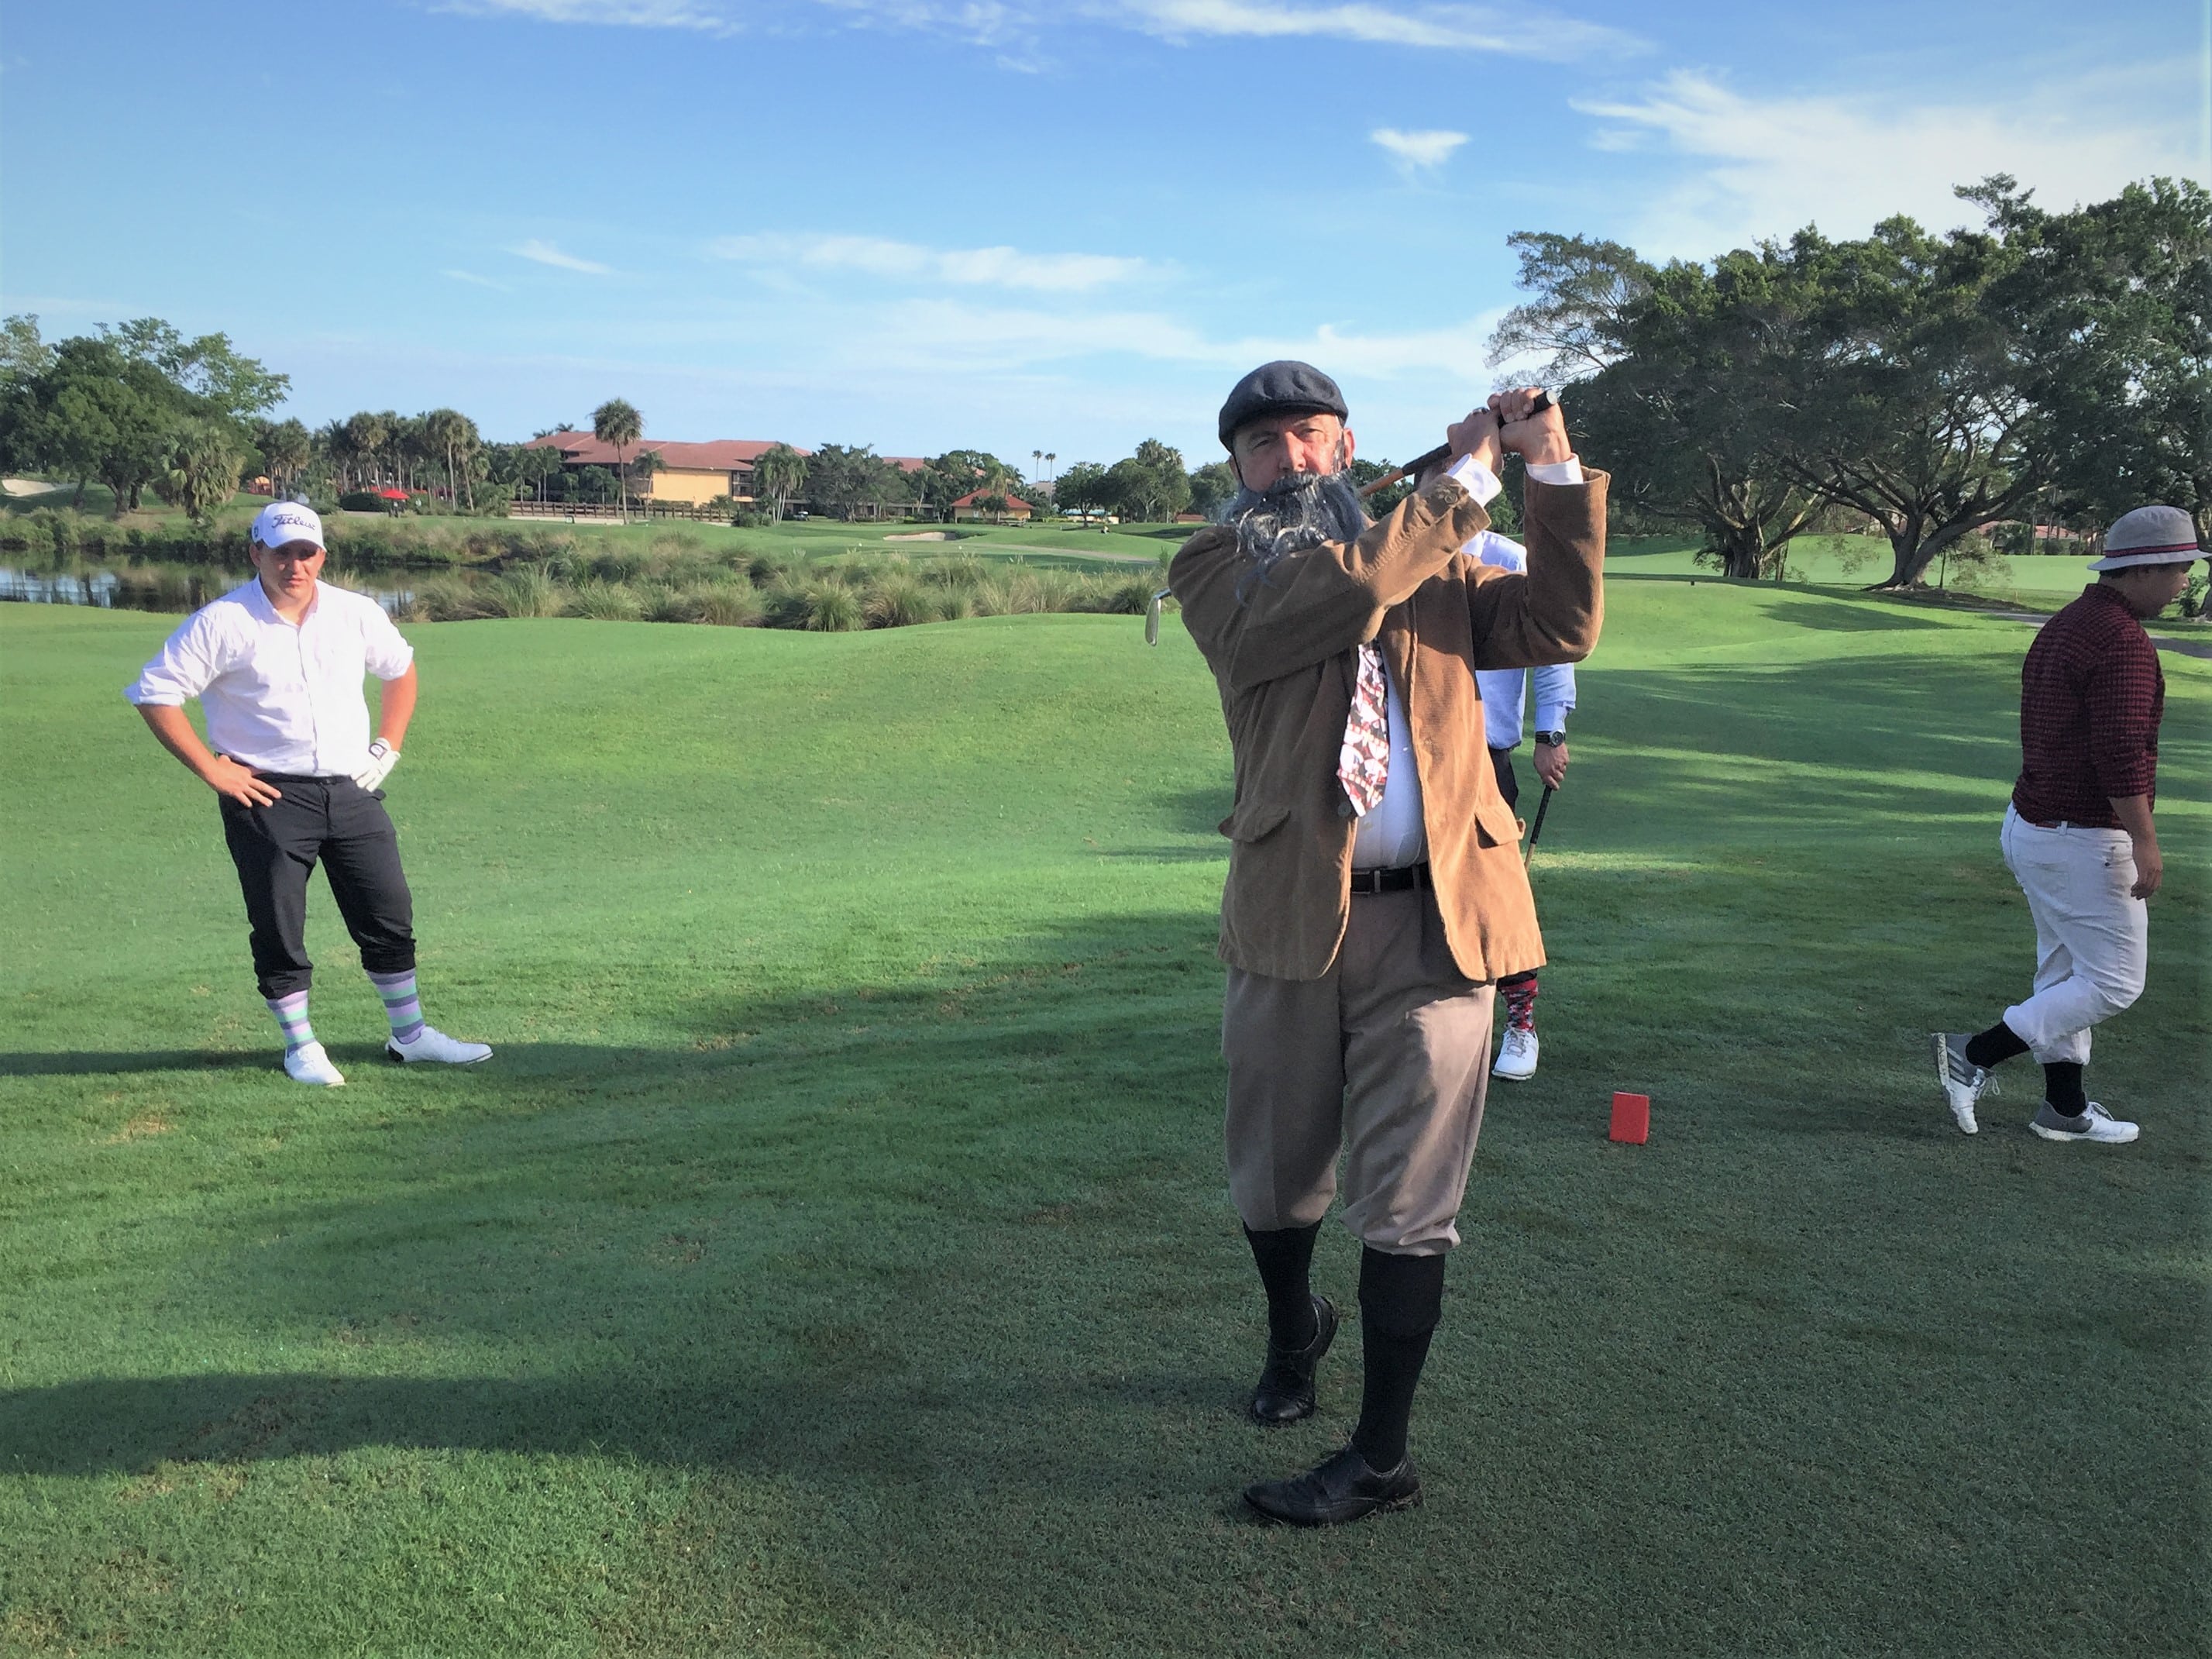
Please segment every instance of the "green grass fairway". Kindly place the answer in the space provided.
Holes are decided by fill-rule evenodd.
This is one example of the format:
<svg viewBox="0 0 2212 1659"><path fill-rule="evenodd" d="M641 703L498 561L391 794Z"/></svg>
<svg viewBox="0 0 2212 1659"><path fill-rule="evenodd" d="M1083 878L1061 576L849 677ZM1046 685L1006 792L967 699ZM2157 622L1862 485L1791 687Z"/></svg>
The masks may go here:
<svg viewBox="0 0 2212 1659"><path fill-rule="evenodd" d="M415 882L429 1018L499 1052L476 1071L427 1075L380 1064L380 1013L318 884L316 1024L351 1084L316 1093L281 1076L211 797L156 748L118 694L169 618L0 606L8 1028L0 1079L0 1653L200 1655L1863 1656L2202 1654L2208 1597L2208 853L2212 853L2212 664L2170 656L2160 820L2168 854L2147 997L2097 1038L2096 1094L2144 1128L2130 1149L2050 1146L2027 1133L2039 1080L2014 1061L1975 1139L1952 1130L1923 1054L1931 1025L1982 1025L2025 987L2033 933L1995 846L2014 757L2019 623L1834 592L1644 579L1624 559L1534 875L1550 944L1540 1077L1494 1090L1413 1440L1429 1493L1419 1511L1321 1535L1251 1525L1239 1488L1332 1450L1358 1411L1357 1325L1323 1370L1319 1419L1267 1435L1238 1416L1261 1352L1261 1303L1221 1174L1214 919L1230 785L1214 690L1179 629L1148 652L1134 617L1026 616L843 635L555 620L417 626L425 700L391 791ZM1605 1139L1613 1089L1654 1097L1649 1146ZM1318 1282L1350 1308L1357 1249L1331 1224Z"/></svg>

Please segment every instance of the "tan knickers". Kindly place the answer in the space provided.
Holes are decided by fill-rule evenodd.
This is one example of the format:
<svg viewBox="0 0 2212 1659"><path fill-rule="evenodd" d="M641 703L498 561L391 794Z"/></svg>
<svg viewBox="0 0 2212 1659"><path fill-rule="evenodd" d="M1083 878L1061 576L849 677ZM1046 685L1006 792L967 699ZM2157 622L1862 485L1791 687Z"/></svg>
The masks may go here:
<svg viewBox="0 0 2212 1659"><path fill-rule="evenodd" d="M1450 956L1432 891L1413 890L1352 897L1346 933L1334 964L1318 981L1288 981L1229 969L1222 1036L1229 1073L1226 1143L1232 1199L1246 1226L1259 1231L1309 1225L1324 1215L1338 1187L1337 1160L1343 1152L1344 1224L1367 1245L1389 1254L1440 1255L1460 1242L1455 1223L1474 1153L1487 1087L1493 987L1467 981Z"/></svg>

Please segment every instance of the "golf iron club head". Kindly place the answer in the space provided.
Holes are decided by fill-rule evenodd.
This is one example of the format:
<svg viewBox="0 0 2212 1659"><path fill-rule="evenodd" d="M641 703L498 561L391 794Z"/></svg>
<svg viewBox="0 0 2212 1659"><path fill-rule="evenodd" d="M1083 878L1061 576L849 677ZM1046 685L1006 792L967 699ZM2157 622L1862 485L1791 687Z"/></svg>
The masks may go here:
<svg viewBox="0 0 2212 1659"><path fill-rule="evenodd" d="M1154 592L1151 597L1146 614L1145 635L1147 646L1157 646L1161 623L1163 602L1170 594L1171 589L1163 588Z"/></svg>

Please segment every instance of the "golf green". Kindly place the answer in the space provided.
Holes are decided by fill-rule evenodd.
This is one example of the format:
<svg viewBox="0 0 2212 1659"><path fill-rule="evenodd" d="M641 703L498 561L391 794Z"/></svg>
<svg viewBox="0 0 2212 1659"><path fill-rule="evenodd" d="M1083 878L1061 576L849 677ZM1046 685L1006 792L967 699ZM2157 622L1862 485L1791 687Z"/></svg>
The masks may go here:
<svg viewBox="0 0 2212 1659"><path fill-rule="evenodd" d="M1320 1534L1253 1525L1240 1486L1325 1455L1358 1409L1357 1324L1324 1368L1316 1421L1267 1435L1238 1417L1261 1349L1260 1302L1220 1172L1213 920L1228 762L1213 687L1179 628L1148 652L1134 617L1023 616L844 635L550 619L416 627L424 700L390 792L416 888L426 1014L497 1054L464 1073L383 1066L380 1012L318 884L314 1022L349 1085L312 1092L281 1075L210 795L156 748L118 694L169 618L0 606L8 1028L0 1077L0 1652L198 1654L2147 1655L2203 1651L2207 1601L2207 852L2212 850L2212 664L2170 656L2149 992L2099 1036L2092 1092L2144 1130L2125 1150L2049 1146L2027 1134L2038 1079L2015 1061L1972 1139L1952 1129L1924 1054L1929 1029L1984 1024L2026 985L2033 933L1995 845L2015 753L2019 623L1826 591L1623 573L1571 726L1572 768L1534 863L1549 944L1537 1078L1494 1088L1413 1438L1428 1492L1420 1510ZM1613 1089L1653 1097L1648 1146L1606 1140ZM1349 1307L1357 1249L1329 1227L1318 1282Z"/></svg>

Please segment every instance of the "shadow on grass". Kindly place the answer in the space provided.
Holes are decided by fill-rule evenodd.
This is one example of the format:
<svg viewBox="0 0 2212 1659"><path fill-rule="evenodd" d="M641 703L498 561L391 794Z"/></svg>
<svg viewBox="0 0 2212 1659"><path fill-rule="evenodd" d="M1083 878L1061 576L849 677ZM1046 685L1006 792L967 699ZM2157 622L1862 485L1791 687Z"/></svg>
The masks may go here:
<svg viewBox="0 0 2212 1659"><path fill-rule="evenodd" d="M40 1077L188 1071L280 1069L281 1043L254 1051L179 1049L118 1052L76 1051L0 1053L0 1077Z"/></svg>
<svg viewBox="0 0 2212 1659"><path fill-rule="evenodd" d="M1058 1424L1073 1412L1199 1412L1232 1419L1242 1405L1239 1376L1190 1366L1169 1373L1098 1376L1028 1364L959 1383L907 1374L902 1366L861 1382L824 1370L763 1374L733 1339L683 1379L627 1371L550 1379L350 1376L325 1373L211 1374L139 1378L100 1377L0 1394L0 1466L10 1473L64 1475L145 1472L164 1462L236 1463L328 1455L361 1448L621 1455L668 1464L822 1477L878 1477L927 1464L938 1483L960 1480L960 1466L920 1456L915 1443L959 1441L986 1427L1002 1451L973 1471L977 1487L1006 1490L1010 1464L1041 1483L1069 1478L1069 1452L1053 1453Z"/></svg>
<svg viewBox="0 0 2212 1659"><path fill-rule="evenodd" d="M1769 606L1769 613L1778 623L1827 632L1870 632L1917 630L1944 631L1943 624L1886 605L1791 598Z"/></svg>

